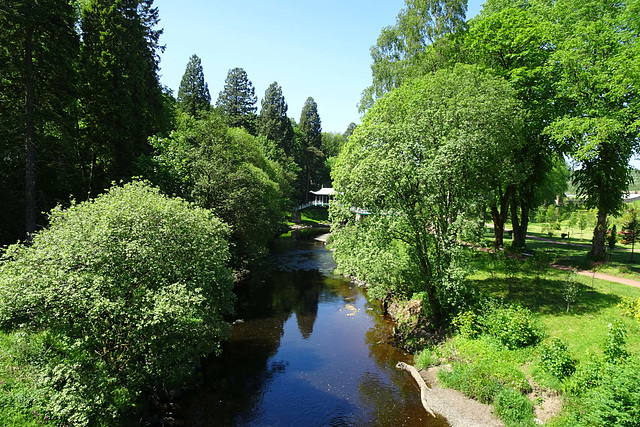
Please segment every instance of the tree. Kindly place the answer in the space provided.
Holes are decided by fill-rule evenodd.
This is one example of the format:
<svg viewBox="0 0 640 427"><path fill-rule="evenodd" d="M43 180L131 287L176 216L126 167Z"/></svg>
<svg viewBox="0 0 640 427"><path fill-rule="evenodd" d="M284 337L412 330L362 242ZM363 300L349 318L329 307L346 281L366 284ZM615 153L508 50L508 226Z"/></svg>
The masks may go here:
<svg viewBox="0 0 640 427"><path fill-rule="evenodd" d="M314 182L315 174L320 168L320 161L324 158L324 154L321 150L322 136L321 120L318 113L317 104L312 97L308 97L303 106L299 123L299 128L302 133L303 141L304 164L303 168L304 184L302 187L304 190L303 200L308 202L309 193Z"/></svg>
<svg viewBox="0 0 640 427"><path fill-rule="evenodd" d="M509 211L513 230L513 246L524 247L530 211L544 201L538 189L546 184L559 156L552 151L548 136L544 135L543 130L555 113L556 107L552 102L552 81L545 72L545 66L553 49L551 25L540 10L536 2L519 2L496 0L488 0L483 7L482 13L469 24L469 30L463 36L462 46L464 61L493 69L496 73L509 81L528 113L522 140L519 144L512 145L511 153L505 160L506 171L496 190L496 199L491 208L494 221L495 245L502 243L502 230Z"/></svg>
<svg viewBox="0 0 640 427"><path fill-rule="evenodd" d="M233 267L239 270L247 267L267 253L267 243L275 237L283 222L285 205L291 192L289 175L278 162L267 159L255 138L242 129L226 127L221 118L213 112L198 120L186 116L180 126L168 137L152 139L156 151L144 173L167 194L175 194L212 211L231 227L231 262Z"/></svg>
<svg viewBox="0 0 640 427"><path fill-rule="evenodd" d="M376 100L393 89L400 86L405 80L422 76L439 68L441 63L451 64L450 60L456 50L454 38L465 28L466 0L405 0L406 7L401 10L397 16L395 25L383 28L375 46L371 47L373 83L363 93L359 107L362 113L372 106Z"/></svg>
<svg viewBox="0 0 640 427"><path fill-rule="evenodd" d="M584 197L586 208L597 208L597 222L593 236L591 255L598 260L604 257L607 216L619 213L623 206L622 196L627 190L631 178L628 164L632 154L638 150L640 127L638 120L638 80L636 75L638 66L638 32L628 14L633 2L572 1L555 5L561 26L561 30L566 36L557 43L557 49L552 58L556 80L556 104L566 106L565 113L553 121L547 128L547 132L555 142L577 162L579 169L574 172L574 182L578 188L578 195Z"/></svg>
<svg viewBox="0 0 640 427"><path fill-rule="evenodd" d="M170 199L144 183L136 182L112 189L93 200L75 205L65 210L57 208L51 212L50 227L35 234L32 247L10 246L0 260L0 327L13 329L21 325L23 331L46 331L51 341L35 366L42 378L40 398L49 400L34 403L34 407L44 407L63 424L86 425L91 421L109 422L131 410L141 397L150 397L154 390L179 386L193 375L193 363L201 357L220 352L220 342L229 336L231 326L224 320L233 310L233 279L228 266L228 227L210 212L178 199Z"/></svg>
<svg viewBox="0 0 640 427"><path fill-rule="evenodd" d="M607 237L607 243L609 250L609 262L611 261L611 257L616 244L618 240L617 232L617 228L616 225L613 225Z"/></svg>
<svg viewBox="0 0 640 427"><path fill-rule="evenodd" d="M205 82L203 69L200 58L194 54L190 58L180 83L177 99L180 110L189 114L194 117L199 116L201 112L208 112L210 109L211 98L207 83Z"/></svg>
<svg viewBox="0 0 640 427"><path fill-rule="evenodd" d="M261 104L261 108L258 120L258 135L263 136L272 142L288 156L292 156L293 152L293 129L290 121L287 115L288 106L282 93L282 89L277 82L273 82L267 89Z"/></svg>
<svg viewBox="0 0 640 427"><path fill-rule="evenodd" d="M635 209L631 209L623 216L622 223L623 221L622 228L623 237L620 241L624 244L632 244L632 249L630 257L630 261L633 261L634 246L636 242L640 239L640 222L638 219L637 213Z"/></svg>
<svg viewBox="0 0 640 427"><path fill-rule="evenodd" d="M82 117L80 121L84 144L79 150L86 156L81 168L88 184L87 191L95 194L100 192L115 180L129 180L133 172L133 163L139 156L150 152L148 137L164 130L161 126L162 111L164 104L162 91L158 77L159 63L158 50L162 50L158 43L162 31L154 29L159 20L157 9L153 7L153 0L88 0L82 10L82 46L80 72L82 85L81 98Z"/></svg>
<svg viewBox="0 0 640 427"><path fill-rule="evenodd" d="M362 254L358 240L349 239L362 227L354 219L354 209L368 214L362 225L376 224L377 233L401 248L417 267L418 282L411 287L412 292L423 292L432 321L438 326L463 303L466 296L463 279L463 265L457 255L462 240L467 241L469 228L477 229L483 210L483 204L491 197L492 187L486 180L495 173L504 152L503 143L505 135L516 135L522 127L523 115L513 91L504 80L480 72L474 67L461 65L451 70L439 70L433 75L411 81L376 102L343 148L332 175L337 201L331 208L337 260ZM383 248L387 243L381 241L377 248ZM367 256L375 257L377 252L373 251Z"/></svg>
<svg viewBox="0 0 640 427"><path fill-rule="evenodd" d="M75 29L75 13L71 2L63 0L28 1L20 0L6 3L0 7L0 101L0 197L5 201L0 217L0 242L7 243L19 237L30 239L36 228L37 213L46 210L65 198L70 189L68 183L74 181L74 161L68 157L73 151L73 137L76 95L76 82L73 64L77 59L79 42ZM19 223L26 225L20 234L13 228Z"/></svg>
<svg viewBox="0 0 640 427"><path fill-rule="evenodd" d="M257 98L255 95L255 90L244 69L240 68L235 68L228 71L224 88L219 94L216 105L226 119L229 126L234 127L244 127L252 136L256 134L256 108Z"/></svg>
<svg viewBox="0 0 640 427"><path fill-rule="evenodd" d="M343 135L346 141L352 135L355 130L357 126L354 122L351 122L348 126Z"/></svg>

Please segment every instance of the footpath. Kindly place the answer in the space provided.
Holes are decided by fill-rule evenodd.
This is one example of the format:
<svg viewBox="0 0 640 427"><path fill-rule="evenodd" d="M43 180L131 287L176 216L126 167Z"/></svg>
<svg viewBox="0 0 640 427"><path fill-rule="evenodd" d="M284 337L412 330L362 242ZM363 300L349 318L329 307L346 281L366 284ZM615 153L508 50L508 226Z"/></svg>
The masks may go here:
<svg viewBox="0 0 640 427"><path fill-rule="evenodd" d="M602 280L623 284L634 287L640 288L640 281L631 279L623 278L602 273L596 272L592 270L578 270L571 267L559 264L551 264L552 267L568 271L574 271L579 275L591 277ZM526 237L529 239L547 242L555 244L560 244L583 247L590 248L590 245L564 242L560 242L555 240L547 239L535 236L527 235Z"/></svg>

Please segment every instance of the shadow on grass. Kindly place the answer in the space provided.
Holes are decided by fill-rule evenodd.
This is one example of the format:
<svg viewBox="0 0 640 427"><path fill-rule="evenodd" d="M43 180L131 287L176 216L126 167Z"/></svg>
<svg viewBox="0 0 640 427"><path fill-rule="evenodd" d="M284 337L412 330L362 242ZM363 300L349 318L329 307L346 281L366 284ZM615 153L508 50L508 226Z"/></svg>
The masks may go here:
<svg viewBox="0 0 640 427"><path fill-rule="evenodd" d="M476 270L484 272L472 280L476 287L484 294L502 299L506 303L519 304L541 314L559 315L566 314L567 305L565 294L569 282L573 281L573 285L577 288L575 299L570 305L570 314L593 314L616 305L621 301L620 297L609 293L605 293L588 285L592 279L545 267L538 266L533 262L517 261L517 259L509 258L502 262L485 254L476 256L475 263Z"/></svg>

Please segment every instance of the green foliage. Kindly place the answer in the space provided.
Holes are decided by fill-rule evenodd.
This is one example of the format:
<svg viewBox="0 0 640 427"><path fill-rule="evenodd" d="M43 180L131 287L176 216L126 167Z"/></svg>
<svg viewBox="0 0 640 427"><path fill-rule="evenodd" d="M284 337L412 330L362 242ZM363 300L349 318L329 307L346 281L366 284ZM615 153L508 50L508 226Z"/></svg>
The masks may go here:
<svg viewBox="0 0 640 427"><path fill-rule="evenodd" d="M340 269L344 274L356 277L367 283L368 294L373 298L385 300L395 296L401 299L408 299L415 293L423 290L415 265L415 261L406 245L392 238L387 221L373 217L367 217L359 222L351 222L341 227L334 227L332 231L334 252L334 257Z"/></svg>
<svg viewBox="0 0 640 427"><path fill-rule="evenodd" d="M504 422L506 427L531 426L535 426L533 414L533 404L528 398L517 391L509 388L504 388L495 396L494 403L494 410L497 416Z"/></svg>
<svg viewBox="0 0 640 427"><path fill-rule="evenodd" d="M458 334L464 338L474 338L478 336L481 332L481 326L478 321L477 315L473 311L467 310L459 313L452 321L452 325L458 333Z"/></svg>
<svg viewBox="0 0 640 427"><path fill-rule="evenodd" d="M606 362L613 363L619 362L627 358L629 354L626 348L626 327L618 318L612 322L608 324L608 331L603 350Z"/></svg>
<svg viewBox="0 0 640 427"><path fill-rule="evenodd" d="M321 120L318 113L317 104L313 98L309 96L303 106L299 123L299 128L302 138L302 184L300 187L303 192L305 202L309 196L309 191L322 185L322 167L324 162L325 156L322 150L322 133Z"/></svg>
<svg viewBox="0 0 640 427"><path fill-rule="evenodd" d="M563 379L569 377L575 372L576 366L576 362L569 353L565 342L558 338L554 338L547 343L544 343L541 347L541 358L542 366L550 373L558 379Z"/></svg>
<svg viewBox="0 0 640 427"><path fill-rule="evenodd" d="M571 304L576 302L576 299L578 295L580 287L576 279L576 273L570 273L567 279L563 283L563 298L567 305L566 311L569 312Z"/></svg>
<svg viewBox="0 0 640 427"><path fill-rule="evenodd" d="M256 108L257 99L253 85L244 69L236 67L228 71L224 88L219 94L216 105L230 127L244 127L246 131L253 135L256 135Z"/></svg>
<svg viewBox="0 0 640 427"><path fill-rule="evenodd" d="M470 364L453 362L452 367L452 372L440 371L438 377L443 386L456 389L461 392L466 396L484 403L492 403L494 398L504 386L494 374L493 366L488 362Z"/></svg>
<svg viewBox="0 0 640 427"><path fill-rule="evenodd" d="M633 256L635 243L640 239L640 221L638 218L637 213L635 209L630 209L623 215L622 222L622 232L623 236L621 240L622 244L632 244L632 249L630 259L632 262Z"/></svg>
<svg viewBox="0 0 640 427"><path fill-rule="evenodd" d="M287 115L288 107L282 92L282 88L275 81L266 90L261 104L261 108L258 120L258 134L266 138L274 143L276 148L283 151L285 156L294 156L297 147L294 146L294 137L293 128ZM273 157L280 157L277 154Z"/></svg>
<svg viewBox="0 0 640 427"><path fill-rule="evenodd" d="M158 10L152 6L153 0L122 1L114 2L110 0L88 0L82 4L81 36L83 44L80 57L81 100L80 104L82 115L78 125L83 143L77 148L81 153L85 177L90 180L84 194L98 195L114 181L130 180L133 173L133 164L139 156L149 152L148 138L162 131L163 95L159 80L159 39L161 31L154 28L159 22Z"/></svg>
<svg viewBox="0 0 640 427"><path fill-rule="evenodd" d="M519 305L503 306L497 306L489 304L485 312L480 315L480 322L485 333L495 337L509 349L523 348L528 346L535 345L544 338L544 330L539 320L535 318L531 311Z"/></svg>
<svg viewBox="0 0 640 427"><path fill-rule="evenodd" d="M45 330L50 343L38 366L47 411L77 426L99 419L114 419L131 409L138 396L157 388L179 386L192 375L192 363L201 356L219 351L220 342L228 336L230 328L223 318L233 311L232 277L228 268L228 228L210 212L178 199L168 199L146 184L136 182L120 187L114 187L95 200L75 205L66 210L54 209L50 215L51 226L35 235L31 248L15 245L8 248L0 263L0 325L8 331L20 324L27 325L27 331Z"/></svg>
<svg viewBox="0 0 640 427"><path fill-rule="evenodd" d="M392 239L405 247L404 251L412 258L419 269L421 290L426 292L431 315L436 323L455 313L466 297L466 287L460 279L464 264L460 262L459 236L473 234L462 230L478 227L477 219L481 213L481 202L491 198L492 177L499 172L497 158L502 158L506 146L505 137L517 139L522 125L518 101L514 99L512 90L504 81L471 67L459 66L452 70L440 70L433 75L411 81L378 101L346 143L332 172L337 201L331 208L332 221L336 224L355 220L352 208L365 210L373 219L371 223L386 231L386 240ZM336 258L340 259L339 251L345 251L336 239ZM345 233L358 227L345 225ZM475 198L466 197L471 191Z"/></svg>
<svg viewBox="0 0 640 427"><path fill-rule="evenodd" d="M193 117L197 117L201 112L205 112L210 110L211 97L209 91L208 86L204 78L204 73L200 58L194 54L190 59L183 74L178 91L177 100L179 109Z"/></svg>
<svg viewBox="0 0 640 427"><path fill-rule="evenodd" d="M415 366L420 369L425 369L431 366L439 364L439 359L436 352L435 352L430 348L426 348L416 354L415 359Z"/></svg>
<svg viewBox="0 0 640 427"><path fill-rule="evenodd" d="M571 384L574 395L569 401L563 415L557 424L569 426L637 426L637 422L640 417L640 364L637 359L624 363L609 364L595 359L580 367L574 376L575 380Z"/></svg>
<svg viewBox="0 0 640 427"><path fill-rule="evenodd" d="M623 297L621 301L618 306L623 309L626 315L632 318L634 318L640 321L640 298L636 299L628 297Z"/></svg>
<svg viewBox="0 0 640 427"><path fill-rule="evenodd" d="M142 165L143 173L168 194L174 194L194 202L202 207L213 210L218 217L231 226L232 260L234 268L241 268L264 256L268 241L277 235L284 218L284 212L291 189L292 176L277 162L267 159L257 140L243 129L228 128L214 112L198 120L183 115L178 129L167 138L154 138L153 143L156 150L155 156Z"/></svg>

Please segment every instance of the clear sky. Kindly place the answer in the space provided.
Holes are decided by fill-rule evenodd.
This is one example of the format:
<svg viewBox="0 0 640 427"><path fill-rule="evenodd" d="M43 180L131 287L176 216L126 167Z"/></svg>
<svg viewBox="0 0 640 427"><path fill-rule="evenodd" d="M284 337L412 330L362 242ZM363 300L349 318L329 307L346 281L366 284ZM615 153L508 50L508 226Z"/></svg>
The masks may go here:
<svg viewBox="0 0 640 427"><path fill-rule="evenodd" d="M154 4L159 10L161 20L159 26L165 30L159 42L167 47L161 58L161 83L173 89L175 96L190 55L195 54L201 58L206 79L214 104L223 86L228 70L237 67L244 68L256 91L259 112L260 103L268 86L276 80L281 87L288 106L288 116L298 121L304 101L310 96L316 100L324 132L344 132L351 121L359 124L360 118L357 108L361 93L371 82L371 66L370 47L375 44L382 28L395 23L396 16L404 4L404 0L323 0L319 1L297 0L180 0L155 0ZM469 0L467 19L474 16L480 11L482 0Z"/></svg>

